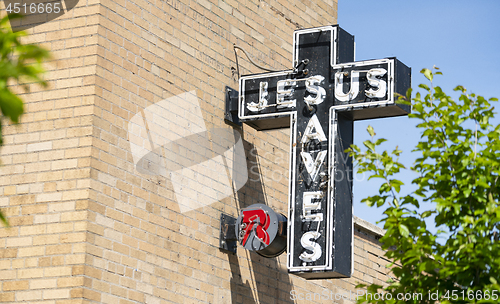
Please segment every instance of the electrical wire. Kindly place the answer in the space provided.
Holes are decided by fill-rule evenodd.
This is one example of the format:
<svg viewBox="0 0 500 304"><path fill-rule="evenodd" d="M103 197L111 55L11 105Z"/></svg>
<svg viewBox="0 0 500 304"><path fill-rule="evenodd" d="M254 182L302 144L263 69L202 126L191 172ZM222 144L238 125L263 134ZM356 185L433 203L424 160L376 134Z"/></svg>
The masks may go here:
<svg viewBox="0 0 500 304"><path fill-rule="evenodd" d="M233 45L236 58L237 69L238 77L239 75L238 57L237 54L236 49L238 49L242 51L246 56L251 63L257 67L263 70L270 72L278 72L282 70L276 70L267 68L260 65L256 63L248 53L241 47L235 44Z"/></svg>

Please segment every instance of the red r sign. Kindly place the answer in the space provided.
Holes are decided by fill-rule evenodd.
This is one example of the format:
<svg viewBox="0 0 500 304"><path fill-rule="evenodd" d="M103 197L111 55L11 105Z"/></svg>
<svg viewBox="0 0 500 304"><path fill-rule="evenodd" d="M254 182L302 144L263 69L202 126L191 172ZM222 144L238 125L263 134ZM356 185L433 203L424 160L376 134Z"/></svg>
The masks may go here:
<svg viewBox="0 0 500 304"><path fill-rule="evenodd" d="M268 246L270 242L270 238L267 230L270 224L270 219L269 215L264 210L260 209L253 210L243 211L243 222L246 226L245 230L245 234L242 241L243 247L246 243L248 238L253 230L255 230L256 237Z"/></svg>
<svg viewBox="0 0 500 304"><path fill-rule="evenodd" d="M236 236L243 247L248 250L253 251L262 256L270 258L278 256L285 251L287 246L286 237L287 220L285 216L276 212L268 206L263 204L254 204L240 211L234 227Z"/></svg>

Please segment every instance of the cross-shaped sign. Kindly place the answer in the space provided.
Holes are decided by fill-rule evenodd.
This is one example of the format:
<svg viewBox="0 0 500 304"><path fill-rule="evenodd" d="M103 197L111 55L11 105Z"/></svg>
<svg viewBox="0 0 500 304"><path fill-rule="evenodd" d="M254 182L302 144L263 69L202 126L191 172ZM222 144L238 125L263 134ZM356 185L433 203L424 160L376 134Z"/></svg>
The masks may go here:
<svg viewBox="0 0 500 304"><path fill-rule="evenodd" d="M294 31L293 70L258 74L241 77L238 103L240 120L260 130L291 127L291 147L290 160L287 265L289 271L305 278L330 278L351 277L353 264L352 253L353 230L352 211L352 160L344 151L353 143L353 121L357 120L404 115L410 113L410 106L395 103L395 93L405 94L411 83L411 70L395 58L354 62L354 37L336 25Z"/></svg>

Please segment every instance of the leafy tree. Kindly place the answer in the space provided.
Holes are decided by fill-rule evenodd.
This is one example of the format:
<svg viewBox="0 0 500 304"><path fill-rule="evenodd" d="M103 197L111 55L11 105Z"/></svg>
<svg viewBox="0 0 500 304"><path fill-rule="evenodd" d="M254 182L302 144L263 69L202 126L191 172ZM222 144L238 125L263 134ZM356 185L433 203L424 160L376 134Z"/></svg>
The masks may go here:
<svg viewBox="0 0 500 304"><path fill-rule="evenodd" d="M0 119L0 146L3 145L2 132L2 124L5 116L13 123L17 124L21 115L23 114L23 100L15 93L8 84L21 83L25 91L29 90L28 81L39 83L45 87L47 84L42 78L44 71L42 65L42 61L49 58L49 54L47 50L35 44L27 44L21 42L22 37L28 35L24 31L13 32L9 23L9 19L21 17L12 15L3 17L0 21L0 108L2 115ZM4 225L8 225L8 221L0 210L0 219Z"/></svg>
<svg viewBox="0 0 500 304"><path fill-rule="evenodd" d="M470 94L461 86L454 88L461 95L457 101L445 94L440 87L432 85L434 76L442 73L436 70L425 69L421 71L431 83L418 85L425 91L425 97L418 93L413 96L411 88L405 98L400 97L400 102L412 102L412 113L408 117L419 120L418 127L422 129L421 138L414 151L422 153L411 169L417 172L419 176L411 182L418 188L409 195L399 195L403 183L394 176L406 168L397 160L402 151L397 148L390 152L377 153L377 147L387 140L382 138L376 139L373 127L367 127L371 138L363 143L366 148L362 150L354 145L349 149L357 164L359 173L368 172L371 179L382 180L378 195L367 197L362 201L370 205L385 208L383 222L387 232L381 240L386 257L394 262L389 266L393 278L386 287L374 284L357 286L367 288L367 295L358 303L500 303L500 244L499 240L500 212L499 202L500 196L499 178L500 174L500 125L493 126L490 122L494 115L493 98L487 100L481 96ZM436 227L443 229L431 234L424 220L431 220L433 213ZM431 210L421 211L420 201L429 202ZM448 240L439 242L438 236Z"/></svg>

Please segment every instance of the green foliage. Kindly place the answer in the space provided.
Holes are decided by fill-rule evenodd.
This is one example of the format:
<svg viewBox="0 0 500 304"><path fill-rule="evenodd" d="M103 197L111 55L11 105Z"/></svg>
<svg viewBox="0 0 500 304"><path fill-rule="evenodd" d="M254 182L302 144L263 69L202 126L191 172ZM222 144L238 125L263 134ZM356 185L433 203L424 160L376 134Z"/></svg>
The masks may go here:
<svg viewBox="0 0 500 304"><path fill-rule="evenodd" d="M370 179L380 179L382 183L378 194L362 200L369 205L385 208L383 223L387 232L381 240L386 257L394 262L389 267L393 278L386 287L371 284L367 290L372 293L391 294L393 300L369 298L357 299L360 303L499 303L500 299L500 286L497 281L500 276L500 246L499 237L500 215L500 188L497 183L500 175L500 125L494 126L489 122L494 115L492 103L498 99L493 98L488 100L475 94L468 94L464 87L458 86L455 90L461 94L458 102L445 94L440 87L433 85L434 76L442 73L424 68L421 72L430 81L430 85L422 84L418 86L425 91L425 96L417 92L412 99L412 113L409 117L420 120L418 126L423 132L415 151L422 153L411 169L420 176L411 182L418 187L413 193L403 196L399 194L403 183L394 176L406 168L397 160L401 152L397 147L390 153L386 151L380 153L375 150L386 139L375 139L375 133L372 127L367 128L372 140L364 141L365 151L354 145L349 150L357 164L359 173L370 172ZM435 213L435 226L444 229L432 234L427 228L425 220ZM420 298L398 300L398 294L422 295ZM431 206L431 210L421 211L419 200ZM408 103L412 92L408 92L407 98L400 97L400 102ZM439 236L447 236L447 241L437 242Z"/></svg>
<svg viewBox="0 0 500 304"><path fill-rule="evenodd" d="M11 122L18 123L20 117L23 113L23 100L13 92L9 86L12 82L22 83L25 90L28 90L27 80L46 86L48 84L41 78L44 71L42 64L43 60L49 58L48 51L35 44L26 44L21 42L21 37L26 36L26 33L21 31L17 32L12 32L9 23L9 19L21 17L12 15L9 17L6 16L0 20L0 108L2 115L0 122L0 145L3 145L2 132L3 117L8 117ZM0 220L6 225L8 225L7 219L0 211Z"/></svg>

